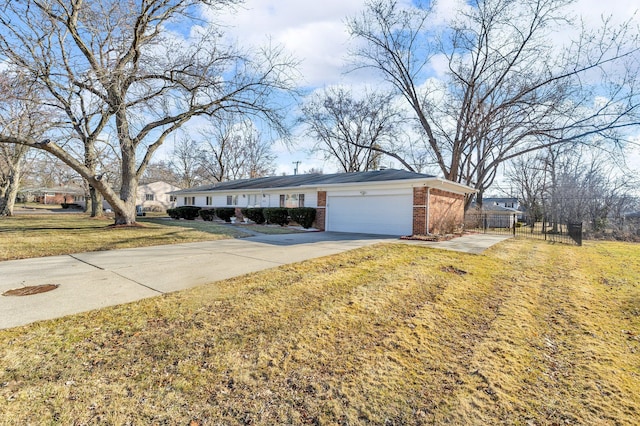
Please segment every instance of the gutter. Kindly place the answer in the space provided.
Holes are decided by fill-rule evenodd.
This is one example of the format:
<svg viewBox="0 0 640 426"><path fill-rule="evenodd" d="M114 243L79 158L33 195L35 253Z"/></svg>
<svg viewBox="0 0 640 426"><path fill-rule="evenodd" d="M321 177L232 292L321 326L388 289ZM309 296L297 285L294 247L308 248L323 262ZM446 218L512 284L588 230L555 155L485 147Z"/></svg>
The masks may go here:
<svg viewBox="0 0 640 426"><path fill-rule="evenodd" d="M478 192L479 191L468 186L441 178L432 178L404 179L381 181L355 182L324 184L320 184L276 187L221 189L214 188L195 190L191 191L187 189L176 191L172 194L178 195L189 194L205 194L213 192L228 193L266 192L277 191L292 191L304 189L312 189L321 190L337 188L342 188L376 186L409 185L413 187L416 186L439 187L448 191L461 194L466 194Z"/></svg>

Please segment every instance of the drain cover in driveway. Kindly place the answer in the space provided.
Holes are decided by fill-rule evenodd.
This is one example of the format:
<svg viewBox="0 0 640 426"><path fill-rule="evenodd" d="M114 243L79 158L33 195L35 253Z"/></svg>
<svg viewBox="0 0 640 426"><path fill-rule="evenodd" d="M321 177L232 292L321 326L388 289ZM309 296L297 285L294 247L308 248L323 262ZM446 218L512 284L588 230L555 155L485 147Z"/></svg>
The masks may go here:
<svg viewBox="0 0 640 426"><path fill-rule="evenodd" d="M16 289L8 290L1 295L5 296L25 296L37 294L46 292L51 291L59 287L59 284L44 284L46 285L30 286L24 287Z"/></svg>

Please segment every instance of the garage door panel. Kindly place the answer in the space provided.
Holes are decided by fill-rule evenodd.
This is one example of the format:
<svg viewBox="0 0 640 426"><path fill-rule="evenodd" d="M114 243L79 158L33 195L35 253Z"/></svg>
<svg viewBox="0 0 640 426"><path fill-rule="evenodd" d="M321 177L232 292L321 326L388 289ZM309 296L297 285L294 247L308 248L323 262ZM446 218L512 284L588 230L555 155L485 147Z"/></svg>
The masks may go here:
<svg viewBox="0 0 640 426"><path fill-rule="evenodd" d="M327 230L337 232L371 233L389 235L408 235L412 233L412 195L381 195L379 196L329 196L327 201Z"/></svg>

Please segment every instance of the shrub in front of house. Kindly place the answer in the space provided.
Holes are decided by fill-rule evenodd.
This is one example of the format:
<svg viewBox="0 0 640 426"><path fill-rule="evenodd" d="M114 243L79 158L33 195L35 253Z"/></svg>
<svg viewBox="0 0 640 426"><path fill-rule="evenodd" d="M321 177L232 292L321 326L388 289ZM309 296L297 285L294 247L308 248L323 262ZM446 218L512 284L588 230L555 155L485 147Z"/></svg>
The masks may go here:
<svg viewBox="0 0 640 426"><path fill-rule="evenodd" d="M199 212L201 209L200 207L192 206L183 206L179 207L181 217L187 220L194 220L199 216Z"/></svg>
<svg viewBox="0 0 640 426"><path fill-rule="evenodd" d="M190 206L182 206L177 208L167 209L167 213L171 218L176 219L181 219L192 220L196 219L199 215L200 207Z"/></svg>
<svg viewBox="0 0 640 426"><path fill-rule="evenodd" d="M300 207L298 208L293 208L289 209L289 215L291 220L299 224L304 228L307 229L311 227L315 219L316 215L316 209L309 207Z"/></svg>
<svg viewBox="0 0 640 426"><path fill-rule="evenodd" d="M235 208L231 207L218 207L220 208L215 208L215 215L222 220L223 220L228 223L232 222L231 221L231 217L235 216Z"/></svg>
<svg viewBox="0 0 640 426"><path fill-rule="evenodd" d="M265 208L263 212L266 222L272 224L277 224L281 226L286 226L289 222L289 213L287 208Z"/></svg>
<svg viewBox="0 0 640 426"><path fill-rule="evenodd" d="M261 224L265 223L264 208L243 208L241 211L242 215L257 224Z"/></svg>
<svg viewBox="0 0 640 426"><path fill-rule="evenodd" d="M178 209L179 208L170 208L165 211L170 218L178 220L180 219L180 213Z"/></svg>
<svg viewBox="0 0 640 426"><path fill-rule="evenodd" d="M216 215L215 214L215 210L213 209L201 209L199 212L200 217L205 221L213 221Z"/></svg>

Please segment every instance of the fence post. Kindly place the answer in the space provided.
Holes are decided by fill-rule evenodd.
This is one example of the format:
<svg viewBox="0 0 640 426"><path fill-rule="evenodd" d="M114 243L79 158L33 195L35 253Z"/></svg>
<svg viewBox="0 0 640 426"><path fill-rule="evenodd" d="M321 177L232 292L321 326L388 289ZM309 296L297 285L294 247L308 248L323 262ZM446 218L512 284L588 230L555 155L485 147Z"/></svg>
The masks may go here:
<svg viewBox="0 0 640 426"><path fill-rule="evenodd" d="M513 235L515 238L516 234L516 230L517 216L514 212L513 217Z"/></svg>

